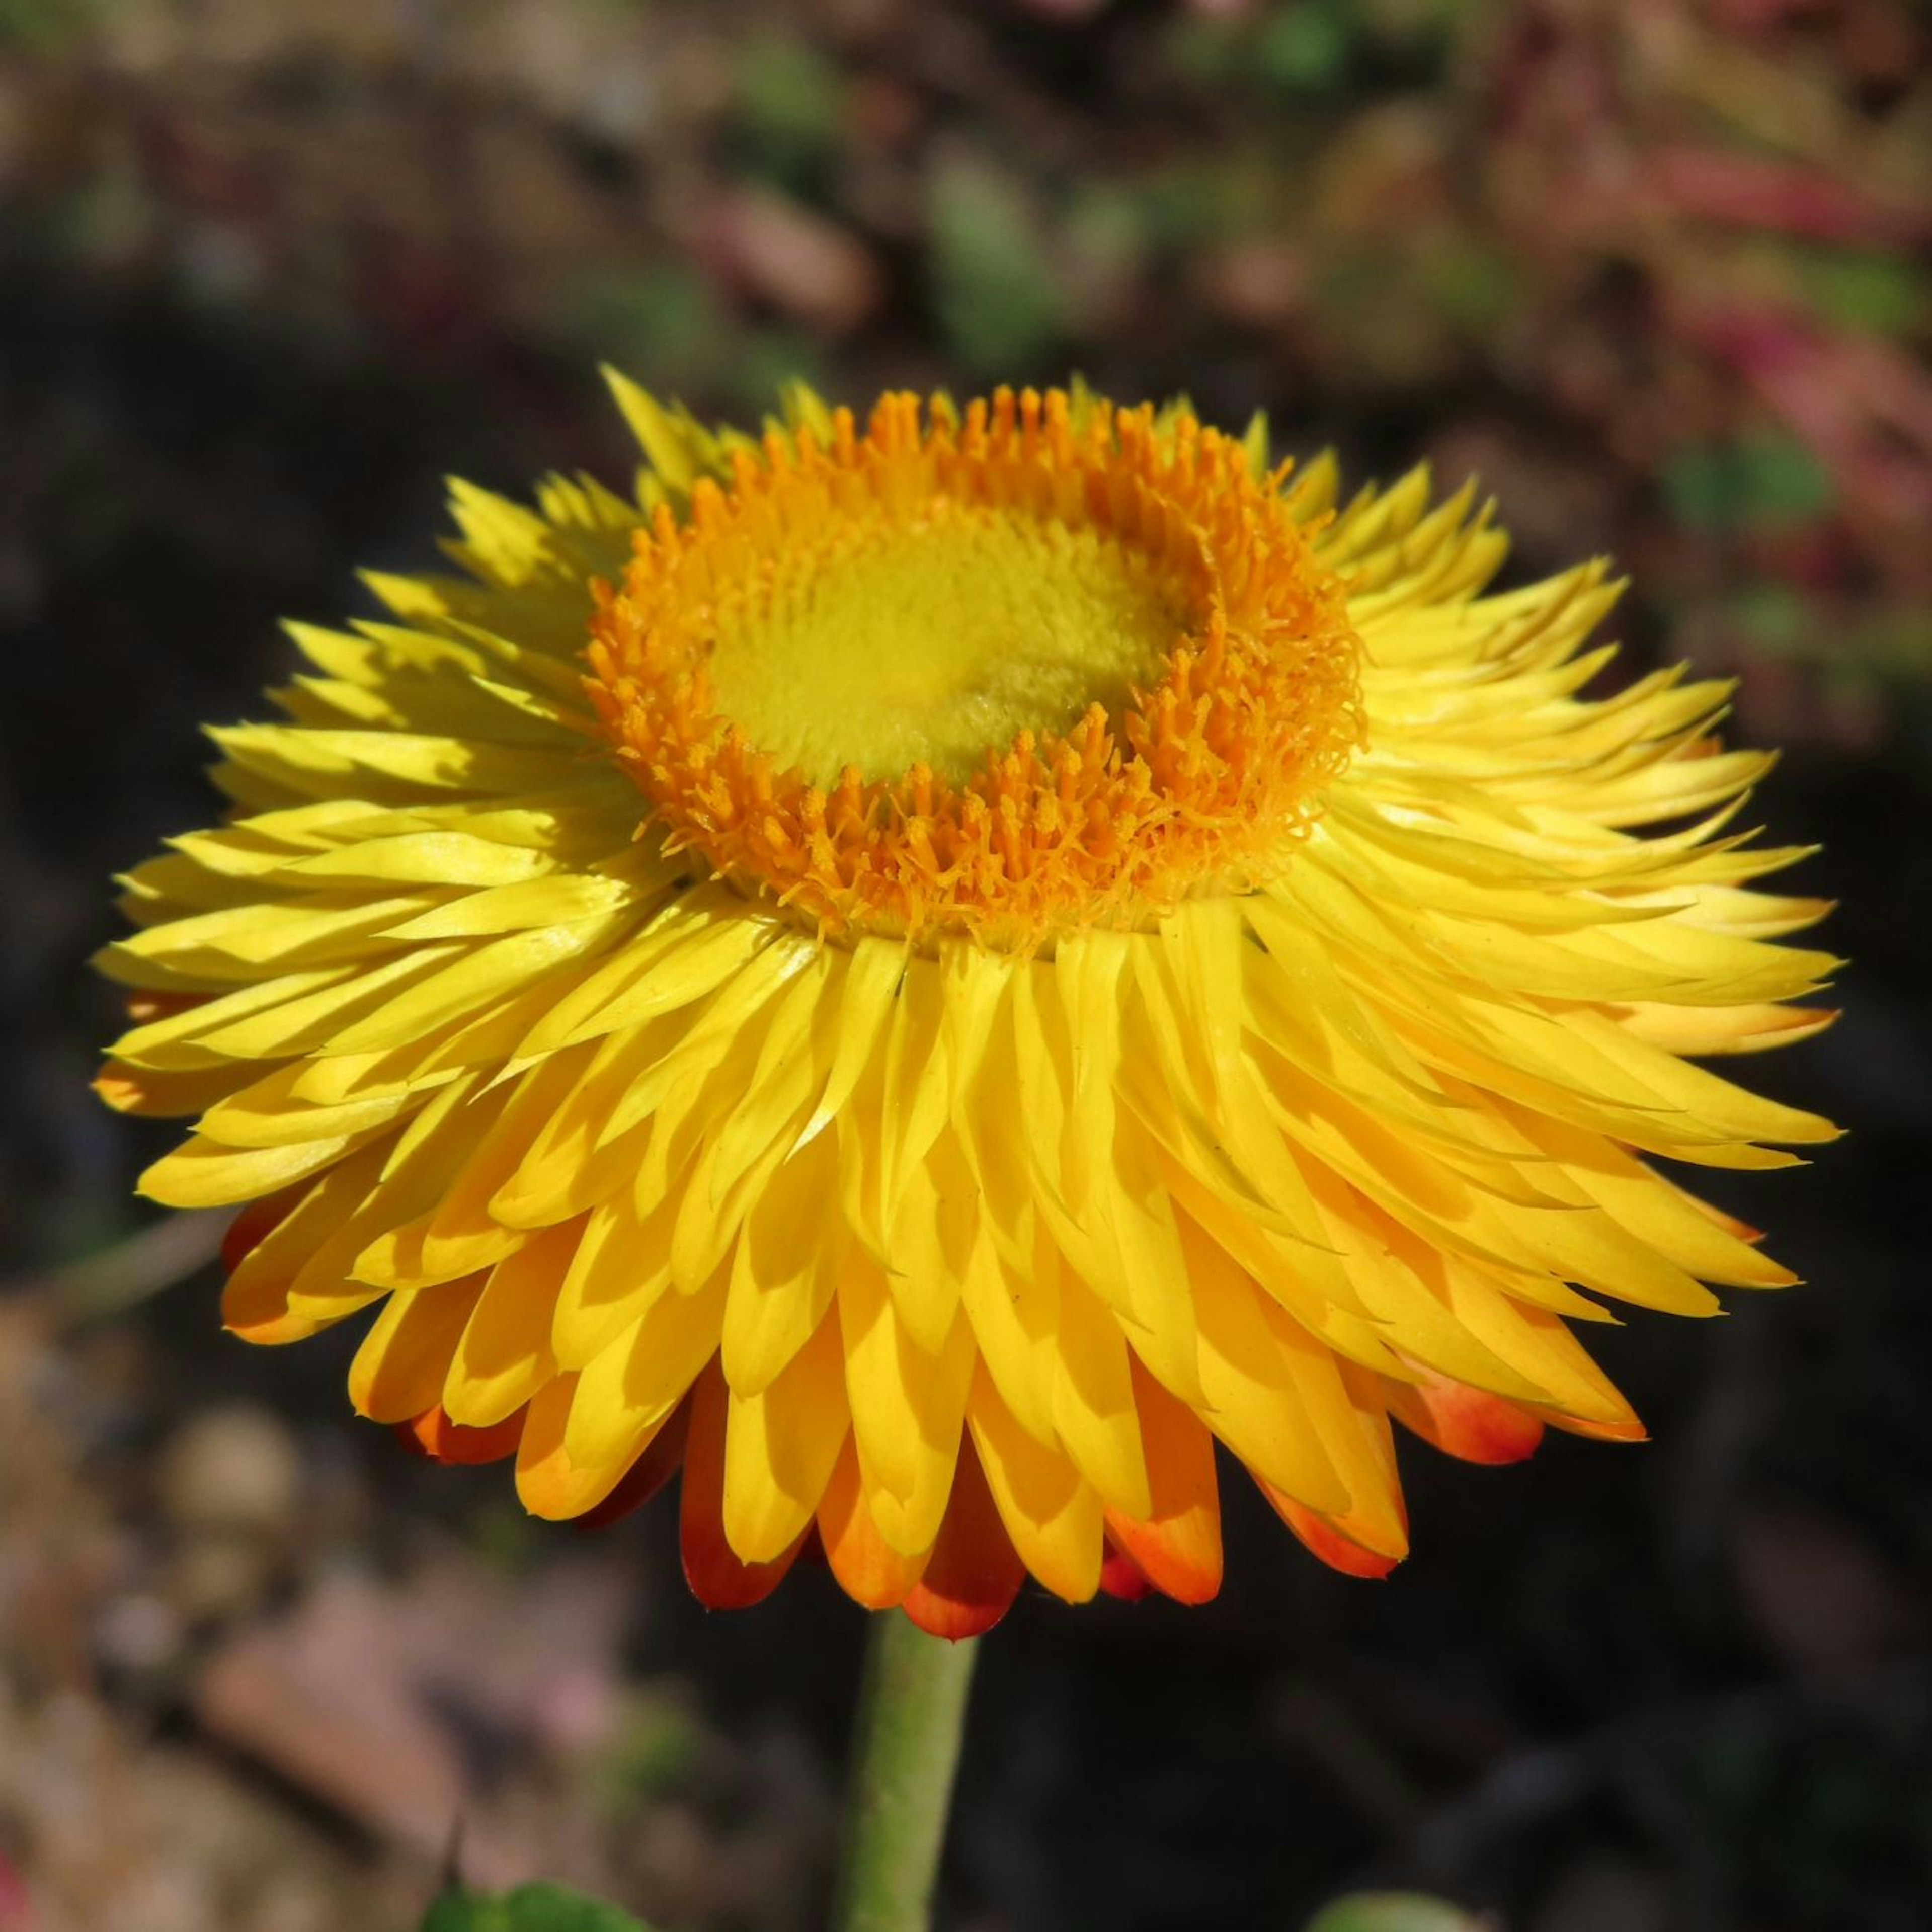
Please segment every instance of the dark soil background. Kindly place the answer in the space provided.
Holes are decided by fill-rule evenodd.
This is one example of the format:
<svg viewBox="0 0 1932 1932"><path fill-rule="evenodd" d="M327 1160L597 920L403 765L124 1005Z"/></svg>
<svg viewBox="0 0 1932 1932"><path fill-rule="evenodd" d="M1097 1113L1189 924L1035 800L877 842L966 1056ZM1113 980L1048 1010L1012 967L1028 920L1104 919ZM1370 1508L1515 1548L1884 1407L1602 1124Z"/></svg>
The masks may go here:
<svg viewBox="0 0 1932 1932"><path fill-rule="evenodd" d="M1024 1600L986 1647L944 1891L948 1932L1290 1928L1351 1885L1430 1886L1522 1932L1910 1932L1932 1922L1932 1312L1922 1252L1932 1079L1923 944L1932 817L1932 94L1925 10L1899 0L0 0L0 1926L11 1932L402 1932L421 1911L460 1814L464 1866L481 1882L544 1874L607 1892L663 1927L804 1932L820 1923L860 1620L807 1570L756 1612L709 1618L686 1597L662 1510L596 1538L530 1525L500 1472L429 1471L348 1415L340 1379L352 1336L254 1354L218 1330L208 1226L152 1217L130 1189L165 1136L110 1118L86 1090L117 1003L82 962L114 930L108 875L214 812L197 724L252 714L289 662L274 620L364 608L351 568L430 561L447 471L512 491L553 466L627 477L632 458L593 371L604 358L710 414L755 412L792 370L838 395L1084 374L1125 398L1183 388L1228 422L1265 406L1286 448L1337 444L1356 477L1428 456L1448 486L1476 472L1501 498L1524 574L1610 550L1634 578L1619 622L1632 670L1664 658L1738 676L1738 734L1788 748L1759 806L1778 840L1821 844L1796 887L1844 898L1825 940L1854 958L1838 1030L1751 1074L1854 1130L1808 1171L1723 1181L1810 1285L1702 1325L1639 1316L1604 1346L1656 1436L1634 1451L1554 1440L1529 1466L1492 1472L1411 1457L1417 1555L1383 1585L1326 1574L1232 1483L1228 1587L1207 1610Z"/></svg>

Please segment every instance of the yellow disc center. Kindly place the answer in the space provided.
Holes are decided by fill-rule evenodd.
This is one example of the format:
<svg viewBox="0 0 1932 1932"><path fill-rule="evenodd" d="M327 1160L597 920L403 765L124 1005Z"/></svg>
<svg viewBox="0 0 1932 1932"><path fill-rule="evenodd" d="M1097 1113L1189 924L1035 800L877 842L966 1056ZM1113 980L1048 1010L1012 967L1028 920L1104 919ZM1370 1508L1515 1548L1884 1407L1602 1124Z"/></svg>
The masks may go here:
<svg viewBox="0 0 1932 1932"><path fill-rule="evenodd" d="M1036 515L1029 510L940 497L898 517L877 512L778 554L761 580L718 599L706 665L718 711L779 761L830 788L850 766L868 781L896 778L917 763L962 784L1027 729L1040 736L1066 732L1096 703L1116 717L1159 678L1163 656L1197 619L1189 590L1168 565L1104 531Z"/></svg>
<svg viewBox="0 0 1932 1932"><path fill-rule="evenodd" d="M898 394L880 399L862 434L848 412L731 451L728 477L698 478L682 515L658 502L619 585L598 585L586 657L600 730L647 802L652 832L824 934L861 932L928 940L950 932L1021 951L1090 926L1139 928L1190 896L1241 889L1282 865L1360 740L1359 655L1342 579L1319 560L1280 493L1283 473L1258 475L1246 446L1194 421L1083 398L1004 391L961 409Z"/></svg>

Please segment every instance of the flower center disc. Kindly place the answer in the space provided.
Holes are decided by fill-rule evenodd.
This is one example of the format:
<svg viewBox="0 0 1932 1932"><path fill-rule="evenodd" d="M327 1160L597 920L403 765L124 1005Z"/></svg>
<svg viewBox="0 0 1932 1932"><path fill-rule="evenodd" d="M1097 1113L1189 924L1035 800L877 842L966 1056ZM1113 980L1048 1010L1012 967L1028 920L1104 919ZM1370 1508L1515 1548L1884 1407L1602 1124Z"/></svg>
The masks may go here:
<svg viewBox="0 0 1932 1932"><path fill-rule="evenodd" d="M776 434L736 454L730 489L700 482L682 523L666 507L640 532L622 586L599 586L588 685L608 734L672 848L694 848L742 889L792 907L826 932L881 932L926 940L952 931L1026 950L1091 925L1142 926L1191 894L1239 889L1283 861L1360 737L1358 656L1338 578L1318 562L1270 480L1254 476L1241 446L1186 417L1162 426L1150 411L1004 392L963 412L898 395L880 402L862 436L848 412L835 415L830 440Z"/></svg>
<svg viewBox="0 0 1932 1932"><path fill-rule="evenodd" d="M960 785L1028 729L1042 736L1066 733L1096 702L1116 718L1130 706L1132 689L1156 682L1166 652L1205 617L1158 561L1103 531L941 496L904 509L884 504L778 556L770 572L718 599L715 649L706 664L718 709L774 757L828 790L853 766L868 780L893 780L918 764Z"/></svg>

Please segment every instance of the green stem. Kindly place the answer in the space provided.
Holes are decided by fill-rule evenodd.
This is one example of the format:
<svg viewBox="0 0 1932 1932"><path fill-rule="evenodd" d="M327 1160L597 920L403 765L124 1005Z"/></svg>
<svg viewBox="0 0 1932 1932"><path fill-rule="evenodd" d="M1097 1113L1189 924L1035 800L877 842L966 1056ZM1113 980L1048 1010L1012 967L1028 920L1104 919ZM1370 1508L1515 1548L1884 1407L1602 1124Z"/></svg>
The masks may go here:
<svg viewBox="0 0 1932 1932"><path fill-rule="evenodd" d="M931 1903L962 1736L967 1696L977 1648L975 1639L955 1643L928 1636L897 1610L875 1614L869 1632L856 1725L842 1867L832 1921L832 1932L928 1932Z"/></svg>

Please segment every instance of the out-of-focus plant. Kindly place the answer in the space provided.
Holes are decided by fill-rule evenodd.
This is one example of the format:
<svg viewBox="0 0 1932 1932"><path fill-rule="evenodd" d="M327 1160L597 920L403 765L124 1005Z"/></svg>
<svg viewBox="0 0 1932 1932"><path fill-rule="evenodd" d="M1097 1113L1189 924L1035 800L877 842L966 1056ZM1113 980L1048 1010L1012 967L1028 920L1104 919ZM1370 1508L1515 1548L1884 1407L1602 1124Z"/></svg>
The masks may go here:
<svg viewBox="0 0 1932 1932"><path fill-rule="evenodd" d="M1306 1927L1306 1932L1492 1932L1492 1922L1471 1914L1444 1900L1414 1892L1379 1892L1354 1894L1336 1901L1318 1912Z"/></svg>
<svg viewBox="0 0 1932 1932"><path fill-rule="evenodd" d="M456 1888L446 1893L432 1907L421 1932L651 1932L642 1922L607 1904L556 1886L536 1883L494 1898ZM1492 1921L1472 1915L1446 1901L1415 1893L1382 1892L1351 1895L1323 1908L1307 1924L1305 1932L1493 1932Z"/></svg>
<svg viewBox="0 0 1932 1932"><path fill-rule="evenodd" d="M754 170L785 186L802 186L824 161L838 140L844 106L844 85L838 68L809 41L792 35L767 32L752 37L737 53L732 72L731 115L733 124Z"/></svg>
<svg viewBox="0 0 1932 1932"><path fill-rule="evenodd" d="M934 303L943 332L963 364L976 373L1033 368L1063 338L1070 316L1067 298L1054 271L1040 217L1014 177L980 160L958 158L936 169L929 190Z"/></svg>
<svg viewBox="0 0 1932 1932"><path fill-rule="evenodd" d="M449 1890L435 1902L423 1923L421 1932L650 1932L650 1927L616 1906L562 1887L545 1883L532 1883L503 1894L489 1896L458 1888Z"/></svg>
<svg viewBox="0 0 1932 1932"><path fill-rule="evenodd" d="M0 53L11 50L28 54L46 54L58 50L86 35L119 0L0 0Z"/></svg>

